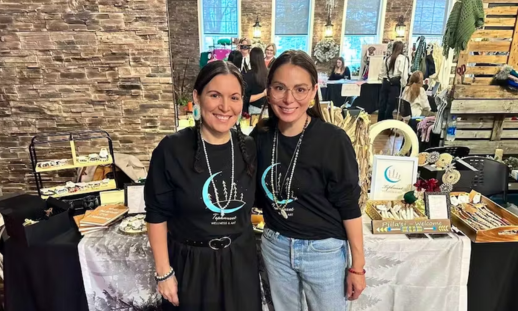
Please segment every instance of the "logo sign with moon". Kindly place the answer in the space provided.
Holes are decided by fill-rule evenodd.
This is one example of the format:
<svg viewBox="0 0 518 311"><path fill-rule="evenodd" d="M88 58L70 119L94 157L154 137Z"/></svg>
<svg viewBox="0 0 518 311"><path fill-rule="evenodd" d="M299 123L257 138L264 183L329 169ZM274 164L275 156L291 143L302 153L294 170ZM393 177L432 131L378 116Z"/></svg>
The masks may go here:
<svg viewBox="0 0 518 311"><path fill-rule="evenodd" d="M242 200L243 196L241 193L241 199L237 199L237 190L234 191L234 197L232 197L232 193L228 197L227 193L224 194L225 198L220 201L214 203L221 205L225 205L229 202L228 206L233 208L228 208L222 209L220 208L212 202L209 192L210 185L212 181L217 175L221 174L221 172L217 172L208 178L204 184L202 191L202 198L205 205L209 210L215 213L220 213L221 215L233 213L239 210L247 204Z"/></svg>
<svg viewBox="0 0 518 311"><path fill-rule="evenodd" d="M384 176L387 182L388 181L390 183L397 183L401 180L401 176L391 165L386 168L384 172Z"/></svg>
<svg viewBox="0 0 518 311"><path fill-rule="evenodd" d="M269 171L275 166L279 165L281 163L276 163L272 165L271 165L263 172L261 180L261 185L270 201L275 202L280 205L284 204L288 204L294 201L292 200L294 199L282 200L278 200L276 201L273 194L272 193L268 188L266 183L266 179Z"/></svg>

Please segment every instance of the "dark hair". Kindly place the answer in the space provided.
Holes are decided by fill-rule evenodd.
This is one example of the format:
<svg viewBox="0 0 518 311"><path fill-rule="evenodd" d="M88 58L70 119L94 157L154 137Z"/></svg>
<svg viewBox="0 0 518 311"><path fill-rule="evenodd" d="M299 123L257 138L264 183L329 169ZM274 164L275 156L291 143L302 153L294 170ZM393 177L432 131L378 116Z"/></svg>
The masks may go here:
<svg viewBox="0 0 518 311"><path fill-rule="evenodd" d="M395 69L394 68L397 57L401 54L403 54L404 45L403 42L399 41L398 41L393 44L392 53L390 57L389 70Z"/></svg>
<svg viewBox="0 0 518 311"><path fill-rule="evenodd" d="M232 63L218 60L209 63L201 69L194 83L194 89L200 97L207 84L214 78L219 75L233 75L238 81L241 87L241 94L243 95L245 90L243 78L238 68L234 65ZM237 123L237 130L239 147L240 149L246 164L248 174L253 176L254 168L251 155L247 151L245 143L245 137L240 128L239 123ZM201 121L196 121L195 129L197 138L197 149L195 154L194 169L196 172L200 173L204 171L203 167L201 164L203 157L202 152Z"/></svg>
<svg viewBox="0 0 518 311"><path fill-rule="evenodd" d="M266 88L266 82L268 71L264 59L264 53L262 49L258 47L253 47L250 53L250 60L251 70L254 74L255 81L262 89Z"/></svg>
<svg viewBox="0 0 518 311"><path fill-rule="evenodd" d="M282 53L274 62L271 68L270 68L267 80L267 87L270 86L276 71L282 66L286 64L292 64L306 70L309 74L313 88L318 82L318 73L314 62L309 55L302 51L298 50L289 50ZM270 128L276 128L278 121L278 119L270 105L268 105L268 119L261 119L257 125L259 130L266 131ZM315 103L313 107L307 110L307 114L313 118L324 120L323 119L318 96L316 91L314 99Z"/></svg>
<svg viewBox="0 0 518 311"><path fill-rule="evenodd" d="M336 64L338 60L340 60L342 64L340 69L344 71L345 73L345 67L346 69L344 58L342 57L338 57L335 62L331 68L331 73L329 75L333 74L333 71L334 73L337 65L338 64Z"/></svg>
<svg viewBox="0 0 518 311"><path fill-rule="evenodd" d="M228 57L228 61L235 65L238 69L240 69L242 65L242 61L243 59L242 54L240 51L234 50L232 51L231 51Z"/></svg>

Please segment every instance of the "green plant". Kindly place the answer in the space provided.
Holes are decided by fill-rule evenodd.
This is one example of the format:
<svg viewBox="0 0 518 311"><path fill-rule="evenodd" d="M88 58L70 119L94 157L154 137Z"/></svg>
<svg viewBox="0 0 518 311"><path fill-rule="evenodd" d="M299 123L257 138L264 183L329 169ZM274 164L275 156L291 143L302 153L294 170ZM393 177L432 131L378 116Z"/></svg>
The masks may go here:
<svg viewBox="0 0 518 311"><path fill-rule="evenodd" d="M181 71L177 69L177 65L173 60L172 65L173 87L174 101L177 105L182 106L186 106L190 99L191 95L185 83L186 73L191 59L186 59L185 65Z"/></svg>

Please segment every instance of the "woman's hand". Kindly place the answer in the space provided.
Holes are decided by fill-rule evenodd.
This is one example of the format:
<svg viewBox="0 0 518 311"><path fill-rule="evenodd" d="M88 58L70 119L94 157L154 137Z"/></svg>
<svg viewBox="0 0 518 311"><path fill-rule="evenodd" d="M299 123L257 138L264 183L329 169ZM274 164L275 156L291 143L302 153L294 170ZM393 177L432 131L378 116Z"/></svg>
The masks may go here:
<svg viewBox="0 0 518 311"><path fill-rule="evenodd" d="M366 286L365 274L360 275L351 273L349 271L347 278L347 291L346 295L348 300L356 300L361 294L365 288Z"/></svg>
<svg viewBox="0 0 518 311"><path fill-rule="evenodd" d="M263 92L263 96L266 97L267 95L267 90L266 88Z"/></svg>
<svg viewBox="0 0 518 311"><path fill-rule="evenodd" d="M174 305L175 306L179 306L178 291L178 283L175 275L172 276L163 281L158 282L158 286L157 287L158 291L162 296L164 298Z"/></svg>

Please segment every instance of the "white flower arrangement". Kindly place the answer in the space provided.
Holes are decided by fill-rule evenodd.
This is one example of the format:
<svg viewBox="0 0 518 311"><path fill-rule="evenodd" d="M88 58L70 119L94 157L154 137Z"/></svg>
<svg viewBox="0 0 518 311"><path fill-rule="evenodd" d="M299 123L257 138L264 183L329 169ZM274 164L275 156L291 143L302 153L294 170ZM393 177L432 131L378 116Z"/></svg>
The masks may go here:
<svg viewBox="0 0 518 311"><path fill-rule="evenodd" d="M251 45L253 46L251 47L258 47L262 49L264 51L266 47L266 44L265 44L259 40L254 40Z"/></svg>
<svg viewBox="0 0 518 311"><path fill-rule="evenodd" d="M340 48L338 44L332 39L324 39L317 43L315 47L314 54L318 62L324 63L330 61L338 55Z"/></svg>

